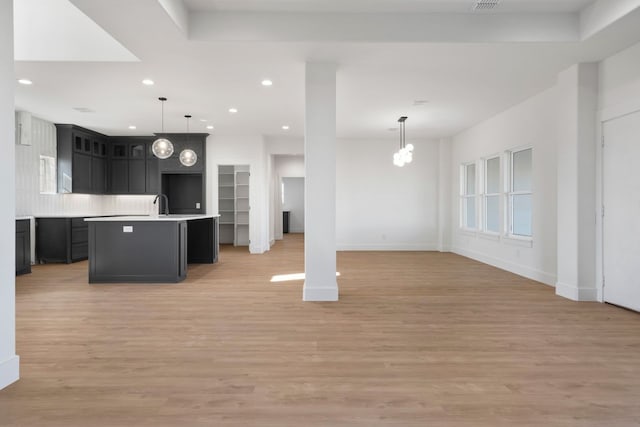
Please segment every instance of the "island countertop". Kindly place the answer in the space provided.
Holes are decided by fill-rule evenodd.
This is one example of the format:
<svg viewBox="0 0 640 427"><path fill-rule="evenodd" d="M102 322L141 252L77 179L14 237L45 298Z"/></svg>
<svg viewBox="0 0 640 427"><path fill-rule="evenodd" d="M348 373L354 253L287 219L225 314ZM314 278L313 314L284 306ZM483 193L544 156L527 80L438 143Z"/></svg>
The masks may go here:
<svg viewBox="0 0 640 427"><path fill-rule="evenodd" d="M204 214L196 214L174 215L158 215L146 216L142 215L138 216L117 216L101 217L85 218L85 222L143 222L170 221L177 222L214 218L218 218L220 215Z"/></svg>

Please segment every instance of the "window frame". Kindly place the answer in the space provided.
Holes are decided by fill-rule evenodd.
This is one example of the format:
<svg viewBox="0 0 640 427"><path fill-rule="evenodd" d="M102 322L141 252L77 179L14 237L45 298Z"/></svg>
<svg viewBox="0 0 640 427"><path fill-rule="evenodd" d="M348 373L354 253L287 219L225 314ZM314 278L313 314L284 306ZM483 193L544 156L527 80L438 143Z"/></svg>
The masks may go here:
<svg viewBox="0 0 640 427"><path fill-rule="evenodd" d="M504 227L501 212L502 199L504 194L501 188L503 188L502 176L503 168L503 157L501 153L495 153L495 154L482 158L483 193L482 191L482 232L490 236L499 237L503 232ZM489 230L487 226L488 215L487 210L489 197L497 197L498 203L498 231ZM487 175L488 171L487 162L498 159L498 179L499 179L497 192L493 193L488 193L488 182Z"/></svg>
<svg viewBox="0 0 640 427"><path fill-rule="evenodd" d="M478 162L474 161L463 163L460 166L460 176L461 180L460 185L460 229L469 232L477 232L479 229L478 204L478 195L479 191L478 178ZM474 199L475 221L475 227L468 227L467 214L467 203L469 199ZM474 166L474 194L467 194L467 187L468 167L470 166Z"/></svg>
<svg viewBox="0 0 640 427"><path fill-rule="evenodd" d="M533 186L533 169L534 147L527 145L508 150L509 167L508 170L508 181L506 185L507 216L508 220L505 226L506 226L505 235L510 239L529 242L533 240L533 226L534 222L533 207ZM530 195L532 200L531 221L531 236L516 234L513 233L514 215L514 196L520 196L523 195ZM514 191L514 155L527 150L531 150L531 186L529 190L523 191L524 190Z"/></svg>

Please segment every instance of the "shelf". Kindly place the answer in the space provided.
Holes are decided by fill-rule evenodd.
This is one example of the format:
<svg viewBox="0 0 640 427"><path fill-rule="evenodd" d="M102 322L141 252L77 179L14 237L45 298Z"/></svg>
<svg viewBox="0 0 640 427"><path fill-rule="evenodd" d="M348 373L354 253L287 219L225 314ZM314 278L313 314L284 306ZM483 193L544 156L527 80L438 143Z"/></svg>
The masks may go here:
<svg viewBox="0 0 640 427"><path fill-rule="evenodd" d="M228 188L232 188L235 186L232 184L219 184L218 187Z"/></svg>
<svg viewBox="0 0 640 427"><path fill-rule="evenodd" d="M247 186L248 188L249 184L236 184L236 186Z"/></svg>
<svg viewBox="0 0 640 427"><path fill-rule="evenodd" d="M248 213L251 211L247 210L237 210L234 212L241 213Z"/></svg>
<svg viewBox="0 0 640 427"><path fill-rule="evenodd" d="M235 198L231 197L233 198L219 198L219 200L235 200Z"/></svg>
<svg viewBox="0 0 640 427"><path fill-rule="evenodd" d="M241 226L249 226L249 223L236 223L236 225Z"/></svg>
<svg viewBox="0 0 640 427"><path fill-rule="evenodd" d="M218 173L218 175L229 175L233 176L235 174L232 172L229 173L225 172L223 173Z"/></svg>
<svg viewBox="0 0 640 427"><path fill-rule="evenodd" d="M236 199L249 199L249 197L236 197Z"/></svg>
<svg viewBox="0 0 640 427"><path fill-rule="evenodd" d="M219 210L219 212L232 213L237 212L234 210Z"/></svg>
<svg viewBox="0 0 640 427"><path fill-rule="evenodd" d="M235 225L235 223L233 222L220 222L219 225Z"/></svg>

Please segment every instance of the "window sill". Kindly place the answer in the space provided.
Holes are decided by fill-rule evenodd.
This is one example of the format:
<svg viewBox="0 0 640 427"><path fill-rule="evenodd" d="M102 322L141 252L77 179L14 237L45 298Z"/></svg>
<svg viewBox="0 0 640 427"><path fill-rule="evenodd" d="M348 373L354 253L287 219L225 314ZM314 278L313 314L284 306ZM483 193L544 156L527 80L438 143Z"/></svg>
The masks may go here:
<svg viewBox="0 0 640 427"><path fill-rule="evenodd" d="M485 232L480 232L478 235L479 238L487 240L496 241L500 241L501 237L499 233Z"/></svg>
<svg viewBox="0 0 640 427"><path fill-rule="evenodd" d="M509 245L516 246L525 247L529 247L529 248L533 247L533 239L528 237L524 237L514 236L508 235L510 236L504 236L503 239L504 243Z"/></svg>

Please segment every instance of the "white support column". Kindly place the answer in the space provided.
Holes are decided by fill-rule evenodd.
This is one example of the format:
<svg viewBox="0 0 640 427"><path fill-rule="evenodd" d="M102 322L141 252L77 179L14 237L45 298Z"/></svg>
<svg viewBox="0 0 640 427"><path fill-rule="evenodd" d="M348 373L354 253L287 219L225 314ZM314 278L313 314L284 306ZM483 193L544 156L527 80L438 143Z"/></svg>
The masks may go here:
<svg viewBox="0 0 640 427"><path fill-rule="evenodd" d="M336 65L329 63L307 63L305 75L305 248L305 279L303 295L303 301L338 301L338 287L336 279L336 107Z"/></svg>
<svg viewBox="0 0 640 427"><path fill-rule="evenodd" d="M559 75L557 89L558 100L557 183L557 273L556 294L577 301L597 301L595 273L595 239L596 191L595 160L596 146L598 79L598 65L593 63L575 65Z"/></svg>
<svg viewBox="0 0 640 427"><path fill-rule="evenodd" d="M0 180L2 184L2 198L3 202L0 206L0 362L0 390L19 379L19 358L15 353L16 349L15 342L15 141L14 91L16 82L14 72L13 35L13 0L0 0L0 143L3 149L3 154L0 161Z"/></svg>

